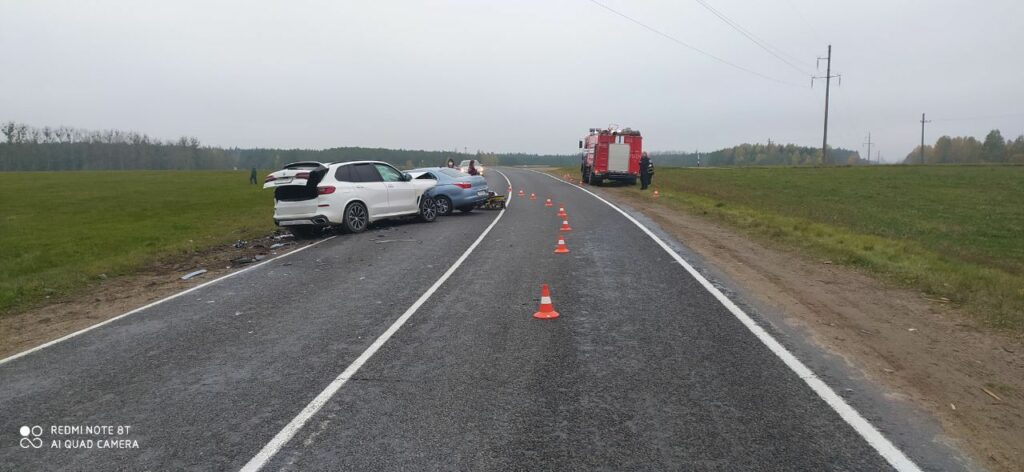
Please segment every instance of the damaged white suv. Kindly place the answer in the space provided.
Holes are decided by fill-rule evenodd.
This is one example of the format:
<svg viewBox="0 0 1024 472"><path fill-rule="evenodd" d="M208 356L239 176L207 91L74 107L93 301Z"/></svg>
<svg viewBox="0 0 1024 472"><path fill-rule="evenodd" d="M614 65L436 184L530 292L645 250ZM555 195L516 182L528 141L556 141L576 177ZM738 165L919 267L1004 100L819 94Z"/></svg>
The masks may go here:
<svg viewBox="0 0 1024 472"><path fill-rule="evenodd" d="M424 221L434 221L437 215L434 200L426 193L436 182L427 180L416 180L386 163L374 161L358 161L339 163L299 162L290 164L266 177L263 188L273 188L275 193L275 224L287 228L298 237L312 237L328 226L339 226L349 232L356 233L364 231L370 223L382 219L398 217L417 216Z"/></svg>

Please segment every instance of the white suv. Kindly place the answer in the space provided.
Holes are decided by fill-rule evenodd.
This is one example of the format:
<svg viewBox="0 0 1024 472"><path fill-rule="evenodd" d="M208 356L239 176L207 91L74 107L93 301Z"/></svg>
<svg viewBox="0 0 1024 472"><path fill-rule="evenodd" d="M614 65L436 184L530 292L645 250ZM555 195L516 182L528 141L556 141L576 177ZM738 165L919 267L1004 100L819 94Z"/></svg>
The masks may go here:
<svg viewBox="0 0 1024 472"><path fill-rule="evenodd" d="M424 221L434 221L437 215L434 200L426 193L436 182L427 180L416 180L386 163L374 161L359 161L339 163L299 162L290 164L266 177L263 188L275 188L275 224L288 228L298 237L309 237L319 233L326 226L340 226L350 232L357 233L365 230L370 223L381 219L417 215Z"/></svg>

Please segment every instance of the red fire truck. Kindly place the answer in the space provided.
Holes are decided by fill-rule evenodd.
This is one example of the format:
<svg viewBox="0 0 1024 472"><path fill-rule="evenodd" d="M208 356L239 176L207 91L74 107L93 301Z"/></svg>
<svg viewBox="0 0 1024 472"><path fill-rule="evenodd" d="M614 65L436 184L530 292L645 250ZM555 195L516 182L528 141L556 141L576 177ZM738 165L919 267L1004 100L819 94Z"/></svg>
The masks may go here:
<svg viewBox="0 0 1024 472"><path fill-rule="evenodd" d="M624 181L631 185L635 185L639 176L639 163L642 153L642 137L639 131L628 128L622 129L611 127L605 128L591 128L588 135L578 143L581 150L581 171L583 183L598 185L605 180Z"/></svg>

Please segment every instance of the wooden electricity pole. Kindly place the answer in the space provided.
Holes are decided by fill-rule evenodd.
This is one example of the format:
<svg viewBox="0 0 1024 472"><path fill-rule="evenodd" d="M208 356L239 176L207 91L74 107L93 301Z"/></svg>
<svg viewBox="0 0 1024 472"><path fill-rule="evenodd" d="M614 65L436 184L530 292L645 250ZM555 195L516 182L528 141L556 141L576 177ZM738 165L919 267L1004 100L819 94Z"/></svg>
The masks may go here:
<svg viewBox="0 0 1024 472"><path fill-rule="evenodd" d="M867 162L870 163L871 161L871 147L872 143L871 138L871 134L869 131L867 138L867 143L863 143L867 145Z"/></svg>
<svg viewBox="0 0 1024 472"><path fill-rule="evenodd" d="M820 65L820 61L824 59L827 63L826 76L822 77L812 77L812 87L814 79L826 79L825 109L824 120L824 126L822 152L823 153L822 162L824 164L828 164L827 144L828 124L829 101L830 93L830 79L841 75L831 76L831 45L828 45L828 57L819 57L818 62Z"/></svg>
<svg viewBox="0 0 1024 472"><path fill-rule="evenodd" d="M931 122L925 119L925 113L922 113L921 124L921 134L920 157L920 162L922 165L925 164L925 155L924 140L925 124Z"/></svg>

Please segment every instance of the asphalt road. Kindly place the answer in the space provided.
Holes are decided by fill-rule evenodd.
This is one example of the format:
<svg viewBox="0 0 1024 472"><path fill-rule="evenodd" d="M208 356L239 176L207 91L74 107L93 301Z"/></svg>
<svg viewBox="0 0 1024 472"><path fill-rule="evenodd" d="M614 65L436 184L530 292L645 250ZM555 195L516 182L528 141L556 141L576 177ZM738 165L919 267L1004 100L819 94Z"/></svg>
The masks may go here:
<svg viewBox="0 0 1024 472"><path fill-rule="evenodd" d="M228 470L260 465L265 470L571 470L886 470L893 467L879 451L671 256L633 222L582 190L528 170L504 169L514 188L537 193L538 201L516 198L505 213L479 211L442 218L433 224L403 223L335 238L0 365L0 470ZM570 254L553 255L558 235L557 202L565 205L573 231L565 234ZM559 319L535 320L541 283L548 283ZM23 447L20 427L40 425L42 447ZM54 426L114 426L115 434L54 430ZM487 179L499 193L507 188L504 176L492 171ZM932 439L901 436L892 440L898 448ZM462 262L433 293L429 290L456 262ZM913 457L920 463L944 463L939 458ZM551 196L557 207L545 208L542 199Z"/></svg>

